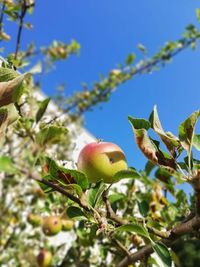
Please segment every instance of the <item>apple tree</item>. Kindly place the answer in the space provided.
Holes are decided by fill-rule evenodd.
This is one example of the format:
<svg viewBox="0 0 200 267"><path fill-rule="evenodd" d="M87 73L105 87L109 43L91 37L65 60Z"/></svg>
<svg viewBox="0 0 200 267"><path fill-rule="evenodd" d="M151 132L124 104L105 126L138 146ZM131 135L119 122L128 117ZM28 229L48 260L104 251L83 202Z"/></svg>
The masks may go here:
<svg viewBox="0 0 200 267"><path fill-rule="evenodd" d="M0 74L0 144L1 148L0 159L0 266L61 266L116 266L120 267L131 266L172 266L172 260L177 266L181 266L178 254L182 255L176 247L179 242L198 241L200 225L200 160L194 156L194 149L200 150L199 134L194 132L200 113L198 109L179 125L178 136L164 130L161 124L156 106L147 120L128 116L134 139L147 161L145 169L140 171L131 166L127 167L125 155L118 146L97 141L94 149L80 155L78 166L73 164L72 153L74 146L73 131L79 132L82 126L84 113L94 108L98 103L108 101L114 89L139 74L147 74L164 66L178 54L188 48L194 49L200 38L199 30L193 25L188 25L180 39L165 44L155 55L148 57L146 48L142 45L137 46L146 57L135 64L135 54L131 53L119 67L110 71L107 76L95 83L91 89L87 84L82 90L67 98L61 88L53 99L42 97L42 88L35 74L51 75L48 71L58 60L66 60L80 51L80 45L74 40L66 44L60 41L54 41L47 47L36 47L32 42L24 52L21 48L22 31L31 30L32 26L26 19L31 16L37 2L33 0L1 0L0 29L0 37L4 47L7 41L13 43L13 52L7 54L2 51ZM51 237L62 231L69 231L74 237L68 250L64 250L65 244L58 246L52 244ZM18 25L16 36L9 36L6 31L6 23L7 19ZM176 186L180 184L190 184L193 188L193 194L189 198L185 192ZM34 65L35 59L42 59L45 64L38 63ZM197 17L200 21L200 11L197 9ZM173 196L173 202L168 196Z"/></svg>

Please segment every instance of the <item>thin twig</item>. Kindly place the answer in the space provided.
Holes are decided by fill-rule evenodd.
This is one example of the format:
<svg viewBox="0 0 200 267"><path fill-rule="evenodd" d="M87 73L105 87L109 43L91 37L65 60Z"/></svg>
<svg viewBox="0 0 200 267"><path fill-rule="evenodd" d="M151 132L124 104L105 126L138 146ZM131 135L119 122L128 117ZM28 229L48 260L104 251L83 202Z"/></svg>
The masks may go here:
<svg viewBox="0 0 200 267"><path fill-rule="evenodd" d="M85 210L88 211L90 210L87 204L87 203L84 202L83 199L77 197L73 195L67 191L63 188L49 181L39 177L38 174L34 173L29 173L22 171L24 173L30 177L30 178L35 180L41 183L50 187L56 191L64 195L76 203Z"/></svg>
<svg viewBox="0 0 200 267"><path fill-rule="evenodd" d="M160 58L152 60L148 60L150 61L140 67L136 67L132 69L128 70L125 69L124 72L128 74L132 77L138 74L142 74L146 72L148 72L154 68L152 67L154 67L163 62L163 57L160 57ZM103 99L106 98L107 100L106 96L112 91L112 87L109 87L105 90L100 90L96 95L91 104L84 109L84 113L92 108L90 107L95 105L99 102L99 98ZM199 38L195 37L187 41L179 48L173 52L171 54L170 52L165 55L169 57L172 58L179 54L180 52L188 47ZM71 105L66 108L65 113L68 113L69 111L74 109L77 105L77 101ZM83 111L80 111L76 113L78 116L82 114L79 113L83 113Z"/></svg>
<svg viewBox="0 0 200 267"><path fill-rule="evenodd" d="M120 249L120 250L124 252L125 255L129 257L130 256L130 252L129 252L127 248L126 250L126 247L118 240L114 238L112 238L112 242L116 244Z"/></svg>
<svg viewBox="0 0 200 267"><path fill-rule="evenodd" d="M15 59L17 59L18 54L20 47L21 37L22 31L24 20L25 14L26 16L27 6L25 0L24 0L21 7L21 13L19 17L19 25L17 37L16 47L15 54Z"/></svg>
<svg viewBox="0 0 200 267"><path fill-rule="evenodd" d="M6 1L4 0L2 4L1 12L0 17L0 32L2 32L3 26L3 21L4 15L5 5Z"/></svg>
<svg viewBox="0 0 200 267"><path fill-rule="evenodd" d="M119 225L127 224L125 223L127 222L118 216L116 214L113 210L110 204L108 197L108 188L107 191L106 189L102 195L103 200L105 204L107 213L107 217L114 221Z"/></svg>
<svg viewBox="0 0 200 267"><path fill-rule="evenodd" d="M151 233L152 233L158 236L158 237L165 238L169 238L170 236L170 232L168 231L165 232L157 230L157 229L151 227L147 227L147 228L150 234Z"/></svg>

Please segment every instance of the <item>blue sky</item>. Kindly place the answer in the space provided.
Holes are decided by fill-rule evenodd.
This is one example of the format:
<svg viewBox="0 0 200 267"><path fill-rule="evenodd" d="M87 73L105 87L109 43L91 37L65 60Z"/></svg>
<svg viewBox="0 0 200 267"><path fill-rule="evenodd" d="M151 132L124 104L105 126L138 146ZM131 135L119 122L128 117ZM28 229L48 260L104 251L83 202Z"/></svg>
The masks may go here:
<svg viewBox="0 0 200 267"><path fill-rule="evenodd" d="M142 0L138 1L128 0L84 0L60 0L58 1L44 1L37 1L34 16L25 18L34 24L34 30L24 32L22 47L26 47L27 42L34 40L37 45L47 45L56 39L68 42L72 39L76 39L81 45L80 57L71 57L68 61L57 64L56 69L45 78L42 85L45 93L49 95L53 94L56 87L63 82L67 84L66 93L71 94L81 88L81 82L86 82L90 84L97 81L100 73L107 75L111 69L116 68L117 64L124 61L127 55L132 52L136 53L137 57L136 61L140 59L140 53L137 49L137 43L143 43L149 51L149 56L154 54L166 41L179 39L187 24L193 23L199 26L195 14L195 9L200 7L200 0L175 0L171 1L161 0ZM124 84L113 94L109 103L101 104L101 108L96 107L93 112L85 113L85 126L96 137L119 144L125 151L129 164L139 169L143 167L146 160L136 146L131 128L127 119L128 115L147 118L152 110L154 105L157 104L160 117L163 122L163 127L177 134L178 125L191 113L200 107L200 49L194 52L189 49L176 57L172 64L150 75L137 76L132 80ZM8 27L8 32L14 30Z"/></svg>

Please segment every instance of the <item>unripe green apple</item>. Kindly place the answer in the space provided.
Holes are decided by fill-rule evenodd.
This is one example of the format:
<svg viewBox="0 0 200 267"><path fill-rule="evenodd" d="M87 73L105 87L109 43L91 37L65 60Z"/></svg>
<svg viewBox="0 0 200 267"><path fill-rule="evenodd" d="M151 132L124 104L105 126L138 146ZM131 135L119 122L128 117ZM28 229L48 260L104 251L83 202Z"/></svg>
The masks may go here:
<svg viewBox="0 0 200 267"><path fill-rule="evenodd" d="M77 164L78 170L84 173L88 178L90 182L95 183L102 180L106 183L113 183L119 181L114 178L114 175L118 172L127 169L127 164L126 159L124 153L121 148L117 145L113 143L107 142L95 142L87 145L82 149L79 155Z"/></svg>
<svg viewBox="0 0 200 267"><path fill-rule="evenodd" d="M52 255L51 252L45 249L42 249L38 255L37 258L37 262L39 267L47 267L51 266L52 259Z"/></svg>
<svg viewBox="0 0 200 267"><path fill-rule="evenodd" d="M61 217L55 216L51 216L44 218L44 219L42 228L45 235L50 236L56 235L57 234L61 231L62 227L62 222L60 218Z"/></svg>
<svg viewBox="0 0 200 267"><path fill-rule="evenodd" d="M69 219L62 219L62 230L64 231L68 231L72 230L74 225L74 221Z"/></svg>
<svg viewBox="0 0 200 267"><path fill-rule="evenodd" d="M41 216L36 214L30 213L27 218L27 220L30 224L34 226L38 226L42 224L42 220Z"/></svg>

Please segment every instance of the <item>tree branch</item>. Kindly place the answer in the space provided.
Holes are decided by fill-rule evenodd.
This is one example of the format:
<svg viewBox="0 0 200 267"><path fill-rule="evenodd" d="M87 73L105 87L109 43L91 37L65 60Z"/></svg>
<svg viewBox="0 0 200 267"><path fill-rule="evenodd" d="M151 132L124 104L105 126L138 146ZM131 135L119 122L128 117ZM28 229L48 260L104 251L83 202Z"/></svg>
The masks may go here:
<svg viewBox="0 0 200 267"><path fill-rule="evenodd" d="M117 248L118 246L123 253L124 251L125 256L126 254L128 258L130 256L130 252L129 252L127 248L126 250L126 247L118 240L114 238L112 238L111 240L116 246L117 244Z"/></svg>
<svg viewBox="0 0 200 267"><path fill-rule="evenodd" d="M147 227L147 228L149 232L150 233L151 233L158 236L158 237L165 238L166 238L166 239L170 237L170 232L169 231L163 232L165 231L160 231L156 229L151 227Z"/></svg>
<svg viewBox="0 0 200 267"><path fill-rule="evenodd" d="M195 193L195 209L196 215L200 216L200 177L198 176L197 176L193 178L191 182L192 185Z"/></svg>
<svg viewBox="0 0 200 267"><path fill-rule="evenodd" d="M90 210L87 204L84 200L73 195L67 191L63 188L49 181L39 177L36 173L32 173L22 172L24 173L30 177L32 179L33 179L38 182L48 186L55 190L56 191L64 195L76 203L85 210L88 211Z"/></svg>
<svg viewBox="0 0 200 267"><path fill-rule="evenodd" d="M107 217L114 221L119 225L127 224L125 223L127 222L118 216L116 214L113 210L108 199L108 194L109 190L108 192L109 187L107 190L106 189L102 195L103 200L105 204L107 213Z"/></svg>
<svg viewBox="0 0 200 267"><path fill-rule="evenodd" d="M171 247L175 241L176 241L183 235L192 232L192 231L200 228L200 218L199 216L195 216L195 217L188 221L184 223L178 225L172 229L171 228L169 239L164 239L166 238L161 239L160 241L168 247ZM129 263L131 263L144 259L144 256L147 256L153 253L153 248L150 246L152 245L149 245L145 246L136 252L130 255L129 257L125 257L117 266L118 267L127 267Z"/></svg>
<svg viewBox="0 0 200 267"><path fill-rule="evenodd" d="M192 43L196 42L199 38L200 37L194 36L196 37L192 37L189 39L183 39L183 43L180 44L182 45L174 50L174 51L170 52L166 52L166 54L159 57L153 56L152 58L148 59L144 62L136 64L134 68L128 68L127 66L123 69L122 70L123 73L128 75L129 77L128 79L126 78L121 81L116 83L116 87L137 75L152 71L154 67L162 64L162 67L166 61L167 57L169 59L173 58L177 55L182 51L189 47ZM78 116L79 116L84 112L86 112L91 109L92 106L94 106L100 102L107 100L107 96L113 91L113 86L108 85L108 87L103 90L102 89L95 92L94 97L89 104L87 104L85 108L82 110L74 111L74 113ZM74 99L70 105L68 106L64 109L64 113L73 112L73 111L78 105L78 103L82 100L80 99ZM92 93L94 91L96 91L95 87L88 92ZM109 82L109 78L107 78L108 80ZM73 100L73 96L72 99Z"/></svg>

